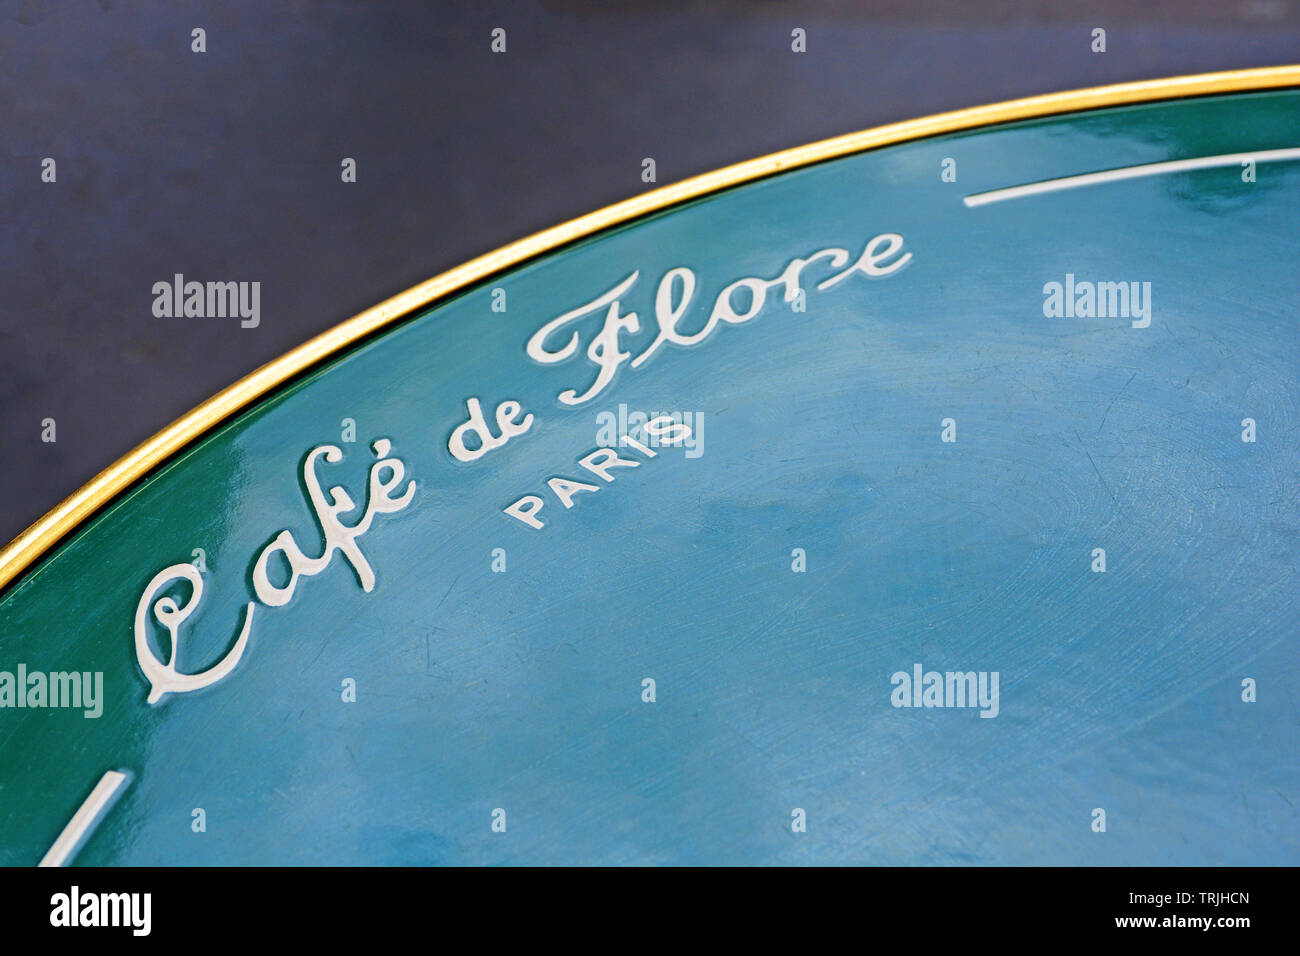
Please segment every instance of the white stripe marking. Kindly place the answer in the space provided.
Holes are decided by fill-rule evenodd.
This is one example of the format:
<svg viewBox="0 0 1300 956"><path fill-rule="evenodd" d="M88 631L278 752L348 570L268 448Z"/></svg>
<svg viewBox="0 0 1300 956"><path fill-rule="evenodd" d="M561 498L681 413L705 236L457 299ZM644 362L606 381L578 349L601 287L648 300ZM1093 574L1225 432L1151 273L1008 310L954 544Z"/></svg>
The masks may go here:
<svg viewBox="0 0 1300 956"><path fill-rule="evenodd" d="M69 822L38 865L42 867L60 867L73 856L115 797L127 778L123 772L108 771L103 776Z"/></svg>
<svg viewBox="0 0 1300 956"><path fill-rule="evenodd" d="M1092 173L1048 180L974 194L964 197L963 201L967 207L976 207L1015 198L1111 182L1184 171L1236 165L1249 161L1262 163L1300 159L1300 147L1244 153L1228 154L1124 167Z"/></svg>

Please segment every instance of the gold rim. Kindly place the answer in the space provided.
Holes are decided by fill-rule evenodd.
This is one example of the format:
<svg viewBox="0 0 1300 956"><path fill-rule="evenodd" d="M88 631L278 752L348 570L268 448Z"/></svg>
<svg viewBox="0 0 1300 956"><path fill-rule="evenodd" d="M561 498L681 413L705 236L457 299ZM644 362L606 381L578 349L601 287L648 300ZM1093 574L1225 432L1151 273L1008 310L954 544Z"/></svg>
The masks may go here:
<svg viewBox="0 0 1300 956"><path fill-rule="evenodd" d="M127 453L29 527L0 552L0 590L6 586L79 525L133 483L198 438L303 371L403 317L469 285L546 252L625 222L720 190L826 160L902 142L990 125L1096 108L1230 92L1300 86L1300 64L1149 80L1042 95L932 115L828 139L735 164L633 197L534 234L469 261L410 288L350 318L243 377Z"/></svg>

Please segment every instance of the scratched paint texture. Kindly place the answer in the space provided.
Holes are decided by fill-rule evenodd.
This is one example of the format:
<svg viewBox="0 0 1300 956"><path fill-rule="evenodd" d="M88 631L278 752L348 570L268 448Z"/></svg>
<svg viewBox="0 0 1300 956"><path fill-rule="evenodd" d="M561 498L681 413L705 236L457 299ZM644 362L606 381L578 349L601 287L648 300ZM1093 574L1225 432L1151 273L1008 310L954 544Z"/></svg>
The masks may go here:
<svg viewBox="0 0 1300 956"><path fill-rule="evenodd" d="M108 700L101 720L49 709L0 714L0 864L34 864L105 769L128 769L132 783L76 859L81 864L372 863L868 863L1239 864L1300 862L1296 579L1300 165L1261 166L1251 186L1232 168L1137 180L967 210L962 195L1049 177L1170 159L1300 144L1300 94L1282 91L1108 110L938 138L822 164L698 201L554 253L433 308L252 409L141 484L6 594L0 604L0 666L105 671ZM257 551L287 527L310 553L319 541L303 496L300 464L311 447L338 440L341 419L356 419L358 443L324 473L361 501L371 438L389 437L420 489L407 511L379 517L360 543L379 579L368 595L340 558L280 608L257 607L250 646L235 674L211 688L149 707L130 639L135 603L152 574L204 547L209 560L203 602L182 633L181 663L193 671L218 657L236 633ZM678 264L697 271L696 323L721 287L745 275L774 276L793 257L836 244L852 250L884 231L902 233L914 260L897 275L810 293L804 314L771 302L758 317L689 349L667 348L577 411L558 405L558 391L586 387L595 371L582 357L546 368L525 358L523 344L539 325L642 271L623 304L641 314L646 345L657 277ZM619 407L701 413L703 455L668 451L564 512L550 499L537 533L500 512L554 474L582 478L575 459L596 447L596 414ZM928 669L999 671L1001 714L891 708L889 675L919 662ZM1153 321L1043 318L1042 285L1065 277L1152 283ZM532 431L472 465L453 461L445 444L472 394L489 406L512 397L538 416ZM1240 703L1241 678L1259 680L1259 702ZM1107 549L1108 573L1089 573L1092 548ZM958 183L939 181L942 158L958 159ZM1107 809L1108 833L1090 832L1091 808ZM1260 423L1256 445L1239 440L1243 417ZM808 833L790 832L791 808L808 811ZM658 703L640 702L641 678L657 680ZM939 421L956 419L958 442L939 442ZM490 831L492 808L508 810L508 833ZM791 549L806 549L808 573L791 573ZM508 312L490 311L491 288L507 290ZM508 572L490 573L494 547L507 549ZM206 809L208 832L190 832L192 808ZM357 680L357 703L339 701L345 677Z"/></svg>

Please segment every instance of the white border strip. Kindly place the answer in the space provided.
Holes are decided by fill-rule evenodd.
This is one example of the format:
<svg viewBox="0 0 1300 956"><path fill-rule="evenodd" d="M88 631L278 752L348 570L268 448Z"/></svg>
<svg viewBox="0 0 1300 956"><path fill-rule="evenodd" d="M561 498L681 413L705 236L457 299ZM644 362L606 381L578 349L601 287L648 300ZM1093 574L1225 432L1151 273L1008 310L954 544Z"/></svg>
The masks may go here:
<svg viewBox="0 0 1300 956"><path fill-rule="evenodd" d="M103 776L37 866L42 867L60 867L76 852L127 779L124 773L117 771L108 771Z"/></svg>
<svg viewBox="0 0 1300 956"><path fill-rule="evenodd" d="M1105 183L1177 172L1235 165L1251 161L1262 163L1300 159L1300 147L1244 153L1236 153L1124 167L1092 173L1048 180L969 195L963 198L964 205L972 208L1011 199Z"/></svg>

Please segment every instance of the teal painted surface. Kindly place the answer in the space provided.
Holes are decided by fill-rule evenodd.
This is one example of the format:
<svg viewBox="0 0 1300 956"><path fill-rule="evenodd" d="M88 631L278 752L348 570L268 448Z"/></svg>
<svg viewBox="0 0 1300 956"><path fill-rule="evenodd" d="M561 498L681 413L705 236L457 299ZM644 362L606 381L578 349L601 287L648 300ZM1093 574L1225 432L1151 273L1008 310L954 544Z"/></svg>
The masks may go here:
<svg viewBox="0 0 1300 956"><path fill-rule="evenodd" d="M1261 164L1252 185L1234 167L1160 176L966 209L961 196L1024 182L1168 159L1300 146L1300 94L1279 92L1108 110L926 140L839 160L732 190L612 231L493 279L418 316L252 409L138 486L0 599L0 670L104 671L104 716L65 710L0 709L0 864L35 864L105 770L126 769L132 780L76 858L77 864L508 863L905 863L1236 864L1300 862L1296 579L1300 163ZM222 656L238 630L257 553L285 528L312 554L321 547L300 474L310 448L339 441L342 419L355 419L357 443L320 472L362 502L371 440L386 436L419 489L409 509L379 517L359 542L378 579L368 594L341 556L278 609L257 605L249 648L234 673L212 687L149 706L131 635L136 603L154 573L205 549L204 597L183 631L182 665L196 671ZM653 339L653 288L668 268L690 266L700 281L687 325L697 329L719 289L742 276L775 276L791 258L833 245L856 252L882 232L901 233L914 259L895 275L810 293L803 314L776 303L692 348L667 347L577 410L555 401L562 388L585 389L596 371L581 357L542 367L523 352L536 328L642 271L623 301L644 323L626 342L635 355ZM691 410L703 419L700 457L669 450L563 511L549 498L539 532L501 513L554 475L590 479L574 462L597 447L597 412ZM1001 713L891 707L891 675L919 662L927 669L999 672ZM1153 322L1043 317L1043 286L1065 277L1152 282ZM445 445L469 398L517 400L538 417L531 431L470 465L453 461ZM1240 702L1244 677L1259 681L1259 702ZM1089 572L1094 547L1107 549L1107 573ZM808 833L791 833L793 807L807 810ZM940 182L943 158L957 159L958 182ZM507 573L491 573L492 548L506 549ZM1258 442L1240 441L1244 417L1258 421ZM642 678L656 679L658 702L641 702ZM807 551L807 573L791 573L792 549ZM1089 829L1094 807L1108 813L1106 834ZM957 420L958 442L939 441L946 417ZM356 679L357 702L340 701L342 679ZM490 830L496 807L507 810L507 833ZM192 809L202 807L208 832L191 832ZM496 287L507 291L508 312L490 309Z"/></svg>

